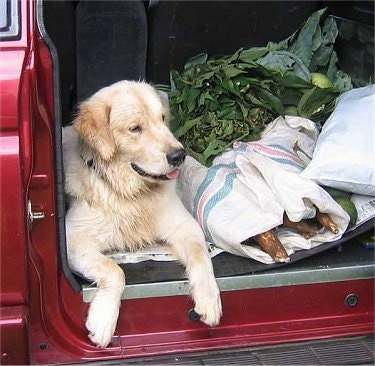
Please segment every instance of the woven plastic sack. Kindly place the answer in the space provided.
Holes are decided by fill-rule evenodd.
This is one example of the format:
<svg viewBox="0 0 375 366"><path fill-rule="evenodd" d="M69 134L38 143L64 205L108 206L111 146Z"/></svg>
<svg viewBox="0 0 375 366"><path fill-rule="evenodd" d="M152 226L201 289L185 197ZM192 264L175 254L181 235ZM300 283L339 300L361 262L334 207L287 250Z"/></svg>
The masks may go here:
<svg viewBox="0 0 375 366"><path fill-rule="evenodd" d="M323 243L339 239L345 231L349 222L349 216L332 198L327 192L311 180L300 176L314 150L318 134L314 123L304 118L287 116L278 118L263 132L261 140L254 142L236 142L233 148L215 159L211 167L207 168L189 156L182 168L179 180L179 194L186 207L199 222L205 233L207 241L230 253L254 259L263 263L274 263L273 259L260 249L243 243L246 239L282 225L284 212L286 212L290 220L295 222L315 217L317 207L321 212L328 213L339 228L339 232L334 234L323 227L315 237L307 239L296 233L281 227L277 231L277 235L289 255L299 250L313 248Z"/></svg>

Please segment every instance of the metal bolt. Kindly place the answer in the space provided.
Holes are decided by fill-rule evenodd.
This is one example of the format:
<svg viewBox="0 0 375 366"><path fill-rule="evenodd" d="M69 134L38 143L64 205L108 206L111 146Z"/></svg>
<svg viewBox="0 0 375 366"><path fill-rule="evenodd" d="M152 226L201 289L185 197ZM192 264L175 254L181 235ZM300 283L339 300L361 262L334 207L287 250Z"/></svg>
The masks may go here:
<svg viewBox="0 0 375 366"><path fill-rule="evenodd" d="M190 309L192 310L189 310L188 314L189 318L193 321L199 321L199 320L201 316L201 315L197 313L194 309Z"/></svg>
<svg viewBox="0 0 375 366"><path fill-rule="evenodd" d="M358 295L354 294L350 294L346 296L345 301L346 306L351 307L355 307L358 303Z"/></svg>

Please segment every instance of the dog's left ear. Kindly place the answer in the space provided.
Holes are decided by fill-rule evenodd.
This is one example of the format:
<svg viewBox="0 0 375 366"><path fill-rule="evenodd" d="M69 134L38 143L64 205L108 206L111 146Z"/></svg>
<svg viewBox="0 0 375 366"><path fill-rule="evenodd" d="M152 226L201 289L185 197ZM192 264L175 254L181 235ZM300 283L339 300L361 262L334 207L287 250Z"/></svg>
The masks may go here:
<svg viewBox="0 0 375 366"><path fill-rule="evenodd" d="M78 114L72 124L84 142L97 153L98 153L103 160L110 161L114 154L116 146L114 138L109 126L110 106L100 99L94 97L84 102L80 105Z"/></svg>

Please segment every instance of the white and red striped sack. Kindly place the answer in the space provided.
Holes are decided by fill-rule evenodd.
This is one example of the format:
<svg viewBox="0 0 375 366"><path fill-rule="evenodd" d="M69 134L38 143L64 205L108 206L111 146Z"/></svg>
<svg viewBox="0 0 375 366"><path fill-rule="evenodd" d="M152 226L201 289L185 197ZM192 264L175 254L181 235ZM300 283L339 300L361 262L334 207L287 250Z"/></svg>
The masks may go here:
<svg viewBox="0 0 375 366"><path fill-rule="evenodd" d="M300 176L314 150L318 134L315 124L310 120L299 117L286 116L278 118L267 126L258 142L236 142L231 149L215 159L211 167L207 168L189 156L182 168L178 183L180 197L189 211L197 220L203 229L207 240L223 250L239 256L248 257L264 263L274 263L273 259L258 247L241 244L247 239L264 232L278 227L282 224L285 211L290 220L295 222L315 217L316 207L322 212L328 213L340 229L336 235L324 228L315 236L308 240L296 233L281 227L275 231L289 255L301 249L310 249L324 243L339 239L345 231L349 222L349 216L332 198L325 190L311 180Z"/></svg>

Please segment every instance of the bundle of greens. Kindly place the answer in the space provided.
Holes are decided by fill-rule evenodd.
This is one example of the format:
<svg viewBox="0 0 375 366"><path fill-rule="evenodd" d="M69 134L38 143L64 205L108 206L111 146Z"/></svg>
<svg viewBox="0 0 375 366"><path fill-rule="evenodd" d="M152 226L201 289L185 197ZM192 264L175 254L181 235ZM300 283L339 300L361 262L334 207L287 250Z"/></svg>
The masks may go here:
<svg viewBox="0 0 375 366"><path fill-rule="evenodd" d="M338 32L334 18L324 16L325 8L312 14L302 27L287 39L278 43L269 42L265 47L242 48L233 54L221 57L210 57L206 54L200 54L188 60L182 73L171 71L169 93L172 119L171 129L184 145L188 153L206 166L210 166L214 157L220 154L238 140L247 141L257 140L266 125L279 115L296 115L308 118L318 123L323 123L334 108L334 103L338 95L352 87L350 77L337 69L337 56L333 48Z"/></svg>

